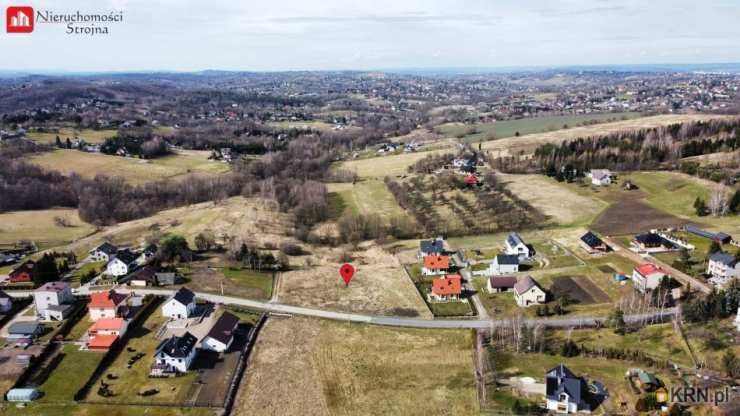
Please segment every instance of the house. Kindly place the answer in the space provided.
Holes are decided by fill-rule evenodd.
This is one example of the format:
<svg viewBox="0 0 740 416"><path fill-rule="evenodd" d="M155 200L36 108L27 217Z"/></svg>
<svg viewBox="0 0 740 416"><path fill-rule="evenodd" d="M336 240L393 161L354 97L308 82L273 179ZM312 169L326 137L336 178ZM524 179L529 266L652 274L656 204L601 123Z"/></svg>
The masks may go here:
<svg viewBox="0 0 740 416"><path fill-rule="evenodd" d="M88 350L95 351L108 351L118 340L120 336L114 335L96 335L88 338L87 345Z"/></svg>
<svg viewBox="0 0 740 416"><path fill-rule="evenodd" d="M1 290L0 291L0 314L4 314L9 312L12 308L12 297L10 296L5 292Z"/></svg>
<svg viewBox="0 0 740 416"><path fill-rule="evenodd" d="M706 273L713 277L721 283L727 282L729 279L740 277L740 261L733 255L722 251L718 251L710 255L709 258L708 265Z"/></svg>
<svg viewBox="0 0 740 416"><path fill-rule="evenodd" d="M429 256L425 256L423 260L422 275L438 275L447 273L449 266L449 257L445 255L433 255Z"/></svg>
<svg viewBox="0 0 740 416"><path fill-rule="evenodd" d="M591 231L589 231L580 238L581 242L581 246L590 254L601 253L605 253L610 251L610 247Z"/></svg>
<svg viewBox="0 0 740 416"><path fill-rule="evenodd" d="M487 289L489 293L495 293L506 292L513 289L517 281L516 277L512 276L493 276L488 279L487 284Z"/></svg>
<svg viewBox="0 0 740 416"><path fill-rule="evenodd" d="M22 321L20 322L16 322L10 325L8 329L9 338L35 338L43 334L46 330L46 326L41 323L30 321Z"/></svg>
<svg viewBox="0 0 740 416"><path fill-rule="evenodd" d="M157 275L156 268L152 266L145 266L136 270L121 280L122 282L125 278L126 283L131 286L157 286L158 282L156 275Z"/></svg>
<svg viewBox="0 0 740 416"><path fill-rule="evenodd" d="M33 293L36 312L37 317L43 320L63 320L71 312L74 299L69 283L58 281L53 282L49 282L38 288Z"/></svg>
<svg viewBox="0 0 740 416"><path fill-rule="evenodd" d="M120 337L126 332L128 322L122 318L103 318L94 322L88 330L88 335L92 337L100 335L114 335Z"/></svg>
<svg viewBox="0 0 740 416"><path fill-rule="evenodd" d="M29 260L20 265L14 269L10 271L9 276L9 283L22 283L35 281L36 273L35 261Z"/></svg>
<svg viewBox="0 0 740 416"><path fill-rule="evenodd" d="M107 264L106 271L107 274L117 277L124 276L131 272L137 265L136 261L137 257L134 253L127 249L117 251L117 252L113 259Z"/></svg>
<svg viewBox="0 0 740 416"><path fill-rule="evenodd" d="M587 175L591 180L592 185L601 186L610 185L613 181L614 177L610 171L605 169L592 169Z"/></svg>
<svg viewBox="0 0 740 416"><path fill-rule="evenodd" d="M155 273L155 277L157 285L161 286L174 285L179 284L183 281L183 277L179 273L171 272L159 272Z"/></svg>
<svg viewBox="0 0 740 416"><path fill-rule="evenodd" d="M90 320L95 321L102 319L121 317L125 317L128 312L128 308L126 302L129 296L124 294L119 293L114 290L91 293L88 305Z"/></svg>
<svg viewBox="0 0 740 416"><path fill-rule="evenodd" d="M651 232L647 233L643 233L638 235L633 239L632 244L639 248L640 250L645 251L660 251L666 249L672 249L675 247L674 244L667 240L663 237L656 233Z"/></svg>
<svg viewBox="0 0 740 416"><path fill-rule="evenodd" d="M634 269L632 274L633 286L640 291L643 292L657 288L664 277L669 276L667 272L658 266L648 263L639 266Z"/></svg>
<svg viewBox="0 0 740 416"><path fill-rule="evenodd" d="M533 305L537 305L545 303L546 299L546 293L531 276L525 276L517 281L514 287L514 297L518 306L523 307L527 307Z"/></svg>
<svg viewBox="0 0 740 416"><path fill-rule="evenodd" d="M592 407L587 400L589 396L587 384L583 378L575 376L575 374L562 364L548 371L545 376L545 386L546 408L557 413L570 413L585 412L590 413Z"/></svg>
<svg viewBox="0 0 740 416"><path fill-rule="evenodd" d="M150 244L149 246L145 247L139 256L136 261L139 266L144 265L150 262L155 256L157 254L158 248L155 244Z"/></svg>
<svg viewBox="0 0 740 416"><path fill-rule="evenodd" d="M158 346L155 352L155 359L151 369L150 376L158 377L174 375L187 372L196 354L196 350L197 338L187 331L181 336L172 336L162 341Z"/></svg>
<svg viewBox="0 0 740 416"><path fill-rule="evenodd" d="M102 261L109 262L116 254L118 250L115 246L105 241L104 243L93 249L89 251L89 258L93 261Z"/></svg>
<svg viewBox="0 0 740 416"><path fill-rule="evenodd" d="M211 329L201 342L201 349L219 352L225 352L231 345L234 338L234 334L239 323L239 318L228 312L224 312L218 319Z"/></svg>
<svg viewBox="0 0 740 416"><path fill-rule="evenodd" d="M186 288L181 288L162 305L162 310L163 316L169 317L175 319L184 319L192 316L196 308L195 295L194 293Z"/></svg>
<svg viewBox="0 0 740 416"><path fill-rule="evenodd" d="M421 259L427 256L436 256L441 255L445 253L444 248L444 241L442 237L437 238L432 240L420 240L420 247L418 257Z"/></svg>
<svg viewBox="0 0 740 416"><path fill-rule="evenodd" d="M511 255L516 255L522 258L526 258L534 256L534 251L531 247L527 245L518 233L512 231L508 236L505 242L505 253Z"/></svg>
<svg viewBox="0 0 740 416"><path fill-rule="evenodd" d="M495 256L493 260L489 266L489 275L504 275L519 272L519 256L515 255L502 255L500 254Z"/></svg>
<svg viewBox="0 0 740 416"><path fill-rule="evenodd" d="M462 279L460 275L449 275L442 277L433 279L431 292L429 297L434 300L441 301L459 300L462 292Z"/></svg>

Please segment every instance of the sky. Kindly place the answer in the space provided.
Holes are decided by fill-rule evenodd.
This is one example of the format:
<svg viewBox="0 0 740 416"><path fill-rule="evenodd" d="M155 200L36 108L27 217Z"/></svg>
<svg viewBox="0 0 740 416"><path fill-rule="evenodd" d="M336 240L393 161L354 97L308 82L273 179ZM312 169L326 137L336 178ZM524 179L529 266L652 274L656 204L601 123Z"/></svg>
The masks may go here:
<svg viewBox="0 0 740 416"><path fill-rule="evenodd" d="M61 71L193 71L210 69L256 71L293 70L358 70L420 68L477 68L584 65L740 62L740 0L535 0L277 0L261 1L247 0L20 0L2 5L3 15L7 6L28 5L40 12L98 14L123 12L123 22L108 25L109 35L67 34L66 24L37 23L32 34L0 33L0 70Z"/></svg>

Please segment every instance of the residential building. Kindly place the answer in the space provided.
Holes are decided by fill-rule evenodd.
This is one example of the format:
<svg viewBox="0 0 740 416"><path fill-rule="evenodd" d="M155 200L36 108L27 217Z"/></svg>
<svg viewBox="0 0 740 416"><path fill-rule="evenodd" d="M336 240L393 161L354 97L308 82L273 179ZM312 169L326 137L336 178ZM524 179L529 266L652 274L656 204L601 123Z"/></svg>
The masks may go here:
<svg viewBox="0 0 740 416"><path fill-rule="evenodd" d="M462 292L462 279L460 275L448 275L443 277L433 279L431 292L430 294L430 298L437 301L442 301L459 300Z"/></svg>
<svg viewBox="0 0 740 416"><path fill-rule="evenodd" d="M9 338L29 338L33 339L43 334L46 330L46 326L42 323L31 321L23 321L19 322L16 322L10 325L8 329Z"/></svg>
<svg viewBox="0 0 740 416"><path fill-rule="evenodd" d="M592 169L587 175L591 180L592 185L600 186L604 186L609 185L613 182L614 178L613 174L609 170L603 169Z"/></svg>
<svg viewBox="0 0 740 416"><path fill-rule="evenodd" d="M514 297L518 306L523 307L528 307L532 305L538 305L546 302L546 293L531 276L525 276L517 281L517 282L514 286Z"/></svg>
<svg viewBox="0 0 740 416"><path fill-rule="evenodd" d="M235 332L239 323L239 318L236 316L228 312L224 312L218 319L211 329L201 342L201 349L219 352L224 352L230 347L233 341Z"/></svg>
<svg viewBox="0 0 740 416"><path fill-rule="evenodd" d="M127 329L127 321L122 318L103 318L94 322L88 330L88 335L92 337L100 335L114 335L119 337L123 336Z"/></svg>
<svg viewBox="0 0 740 416"><path fill-rule="evenodd" d="M104 243L93 249L89 251L89 256L90 260L95 261L102 261L109 262L116 254L118 250L117 247L105 241Z"/></svg>
<svg viewBox="0 0 740 416"><path fill-rule="evenodd" d="M651 232L647 233L643 233L638 235L633 239L632 244L642 251L662 251L667 249L671 249L675 248L674 244L667 240L663 237L656 233Z"/></svg>
<svg viewBox="0 0 740 416"><path fill-rule="evenodd" d="M69 283L58 281L49 282L38 288L33 293L34 299L34 303L37 317L43 320L63 320L71 311L74 298Z"/></svg>
<svg viewBox="0 0 740 416"><path fill-rule="evenodd" d="M144 265L149 263L157 254L158 248L155 244L151 244L144 248L144 249L139 256L136 261L139 266Z"/></svg>
<svg viewBox="0 0 740 416"><path fill-rule="evenodd" d="M28 260L20 265L14 269L10 271L9 276L9 283L20 283L33 282L36 275L36 266L34 261Z"/></svg>
<svg viewBox="0 0 740 416"><path fill-rule="evenodd" d="M107 318L125 317L128 313L128 307L126 302L129 296L125 294L119 293L114 290L91 293L88 305L89 314L92 321L96 321Z"/></svg>
<svg viewBox="0 0 740 416"><path fill-rule="evenodd" d="M490 263L489 268L489 274L494 276L499 275L504 275L519 272L519 255L506 255L496 255L492 262Z"/></svg>
<svg viewBox="0 0 740 416"><path fill-rule="evenodd" d="M134 271L127 276L120 281L126 280L124 282L131 286L157 286L158 282L156 268L149 265L147 265Z"/></svg>
<svg viewBox="0 0 740 416"><path fill-rule="evenodd" d="M165 286L179 284L183 281L183 277L179 273L171 272L156 272L155 277L158 286Z"/></svg>
<svg viewBox="0 0 740 416"><path fill-rule="evenodd" d="M449 269L449 256L443 255L437 255L435 256L424 256L423 261L422 274L427 276L432 275L437 275L446 274Z"/></svg>
<svg viewBox="0 0 740 416"><path fill-rule="evenodd" d="M196 309L195 294L186 288L181 288L162 305L162 310L163 316L169 317L175 319L184 319L192 316Z"/></svg>
<svg viewBox="0 0 740 416"><path fill-rule="evenodd" d="M172 336L162 341L158 346L155 352L155 358L149 375L157 377L174 375L187 372L191 365L197 353L196 346L198 339L190 333L186 331L182 336Z"/></svg>
<svg viewBox="0 0 740 416"><path fill-rule="evenodd" d="M660 267L650 263L646 263L635 268L632 275L633 285L638 291L645 292L657 288L664 277L669 277L668 273Z"/></svg>
<svg viewBox="0 0 740 416"><path fill-rule="evenodd" d="M489 293L495 293L506 292L512 290L517 281L516 277L512 276L493 276L487 279L487 289Z"/></svg>
<svg viewBox="0 0 740 416"><path fill-rule="evenodd" d="M545 386L546 408L557 413L564 413L591 412L591 406L588 400L589 394L587 385L584 379L575 375L574 373L562 364L548 371L545 376Z"/></svg>
<svg viewBox="0 0 740 416"><path fill-rule="evenodd" d="M512 232L507 236L505 243L505 254L512 255L516 255L522 258L526 258L534 256L534 250L528 245L524 241L518 233Z"/></svg>
<svg viewBox="0 0 740 416"><path fill-rule="evenodd" d="M581 245L587 252L592 254L601 253L605 253L610 251L610 247L601 239L591 231L589 231L580 238Z"/></svg>
<svg viewBox="0 0 740 416"><path fill-rule="evenodd" d="M420 247L418 257L421 259L427 256L436 256L445 254L444 241L442 237L437 238L432 240L420 240Z"/></svg>
<svg viewBox="0 0 740 416"><path fill-rule="evenodd" d="M115 277L125 276L135 269L137 265L136 261L137 257L134 253L127 249L118 251L113 259L107 264L106 273Z"/></svg>
<svg viewBox="0 0 740 416"><path fill-rule="evenodd" d="M10 297L5 291L0 290L0 314L4 314L9 312L12 308L13 304L12 299L11 295Z"/></svg>
<svg viewBox="0 0 740 416"><path fill-rule="evenodd" d="M740 263L736 257L726 252L718 251L709 256L708 266L706 273L716 279L720 283L725 283L731 279L740 277Z"/></svg>

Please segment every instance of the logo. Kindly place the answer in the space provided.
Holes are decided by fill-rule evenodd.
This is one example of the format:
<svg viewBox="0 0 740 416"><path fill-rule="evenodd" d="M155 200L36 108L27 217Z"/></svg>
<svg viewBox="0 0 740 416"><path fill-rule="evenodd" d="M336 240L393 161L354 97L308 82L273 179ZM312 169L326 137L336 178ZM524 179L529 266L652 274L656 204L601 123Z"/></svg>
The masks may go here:
<svg viewBox="0 0 740 416"><path fill-rule="evenodd" d="M666 403L669 399L669 395L666 389L662 387L661 387L656 390L655 394L656 396L656 400L660 403Z"/></svg>
<svg viewBox="0 0 740 416"><path fill-rule="evenodd" d="M6 15L6 31L9 33L31 33L34 28L34 11L32 7L28 6L11 6L7 8Z"/></svg>

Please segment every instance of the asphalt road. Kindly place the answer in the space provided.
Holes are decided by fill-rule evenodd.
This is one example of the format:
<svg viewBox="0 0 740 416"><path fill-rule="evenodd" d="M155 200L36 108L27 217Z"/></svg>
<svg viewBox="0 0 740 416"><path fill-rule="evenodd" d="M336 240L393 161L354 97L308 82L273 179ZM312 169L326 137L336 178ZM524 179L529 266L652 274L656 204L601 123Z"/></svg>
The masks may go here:
<svg viewBox="0 0 740 416"><path fill-rule="evenodd" d="M400 327L450 329L482 329L508 325L510 321L506 319L434 319L430 320L367 315L339 312L275 303L264 302L227 296L196 292L196 297L216 303L229 304L280 314L298 315L353 322ZM523 322L531 326L540 325L553 328L590 327L601 325L606 317L572 317L570 318L538 319L528 319ZM675 312L675 308L668 308L661 313L657 312L624 316L627 323L653 319L657 320L670 319ZM125 287L117 287L116 290L122 292L134 292L140 294L151 294L167 296L174 294L175 290L145 289L133 289ZM7 291L12 297L31 296L30 291ZM80 288L75 293L83 295L90 293L86 288Z"/></svg>

